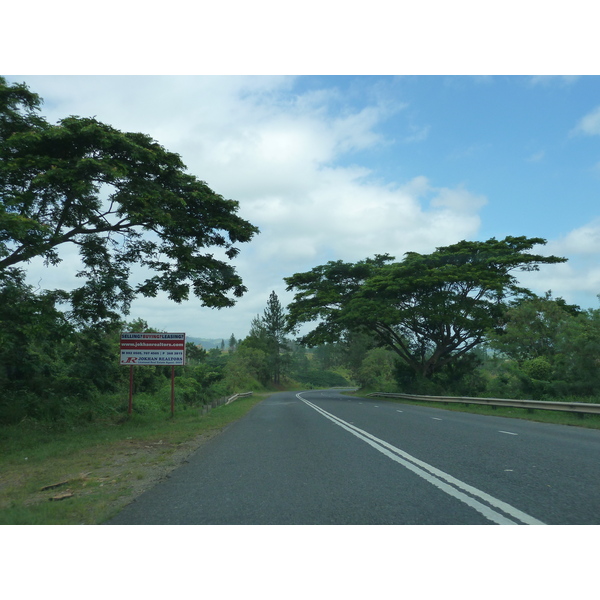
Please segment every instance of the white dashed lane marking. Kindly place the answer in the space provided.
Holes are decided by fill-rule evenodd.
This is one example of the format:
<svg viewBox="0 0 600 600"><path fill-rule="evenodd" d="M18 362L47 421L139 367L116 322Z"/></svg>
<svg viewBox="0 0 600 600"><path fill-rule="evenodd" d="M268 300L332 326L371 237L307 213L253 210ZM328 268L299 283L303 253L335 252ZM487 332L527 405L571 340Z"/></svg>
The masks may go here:
<svg viewBox="0 0 600 600"><path fill-rule="evenodd" d="M491 522L498 524L542 524L544 523L512 506L468 484L417 458L364 430L332 414L297 394L297 398L326 418L400 465L408 469L435 487L477 511Z"/></svg>

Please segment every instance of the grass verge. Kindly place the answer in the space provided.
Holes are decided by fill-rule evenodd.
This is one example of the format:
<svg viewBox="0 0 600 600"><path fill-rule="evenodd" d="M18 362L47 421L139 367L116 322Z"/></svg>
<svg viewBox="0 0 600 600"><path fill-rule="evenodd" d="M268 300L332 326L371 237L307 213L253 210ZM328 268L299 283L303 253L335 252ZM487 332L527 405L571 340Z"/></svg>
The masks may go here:
<svg viewBox="0 0 600 600"><path fill-rule="evenodd" d="M172 418L169 413L154 417L134 415L122 424L99 423L60 429L34 425L4 428L0 432L0 525L99 524L109 519L140 494L151 487L180 464L201 445L222 431L226 426L244 416L250 409L270 394L254 395L214 409L202 416L198 409L178 410Z"/></svg>
<svg viewBox="0 0 600 600"><path fill-rule="evenodd" d="M486 415L521 419L563 425L576 426L596 429L600 429L600 415L577 413L557 411L511 407L495 407L484 405L453 403L444 404L438 401L420 401L389 397L368 397L367 394L371 391L359 391L355 392L348 392L346 395L364 398L375 401L388 401L397 403L432 407L444 410L472 413Z"/></svg>

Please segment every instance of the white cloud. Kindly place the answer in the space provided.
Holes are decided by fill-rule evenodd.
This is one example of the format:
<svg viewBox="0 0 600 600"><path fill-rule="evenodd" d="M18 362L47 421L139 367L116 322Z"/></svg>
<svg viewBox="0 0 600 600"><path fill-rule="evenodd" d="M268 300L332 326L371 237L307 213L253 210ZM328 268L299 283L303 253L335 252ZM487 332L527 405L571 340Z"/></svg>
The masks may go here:
<svg viewBox="0 0 600 600"><path fill-rule="evenodd" d="M459 214L466 214L475 213L487 203L486 197L474 195L461 187L457 189L441 188L437 196L431 202L432 206L440 207L444 207L451 212L455 212Z"/></svg>
<svg viewBox="0 0 600 600"><path fill-rule="evenodd" d="M575 75L565 75L561 76L555 75L542 75L531 77L529 81L530 85L535 86L543 86L545 87L556 84L563 86L572 85L576 83L580 78L579 76Z"/></svg>
<svg viewBox="0 0 600 600"><path fill-rule="evenodd" d="M579 133L587 135L600 135L600 106L599 106L583 117L574 128L573 133Z"/></svg>
<svg viewBox="0 0 600 600"><path fill-rule="evenodd" d="M598 259L600 255L600 218L595 220L581 227L575 229L558 239L549 241L546 245L534 249L536 253L564 257L569 260L565 263L541 266L539 271L519 274L519 279L524 285L531 288L535 293L542 294L546 291L552 290L554 297L560 296L569 302L578 304L584 307L598 307L598 301L596 297L600 292L600 263Z"/></svg>
<svg viewBox="0 0 600 600"><path fill-rule="evenodd" d="M541 150L541 151L534 153L527 158L527 162L538 163L542 161L545 156L545 151Z"/></svg>
<svg viewBox="0 0 600 600"><path fill-rule="evenodd" d="M541 266L539 271L519 274L519 281L535 293L541 295L550 290L553 296L564 298L567 302L577 304L584 308L598 308L598 301L597 297L600 292L600 267L596 261L592 262L584 260L575 255L569 257L568 263Z"/></svg>
<svg viewBox="0 0 600 600"><path fill-rule="evenodd" d="M573 254L600 255L600 219L596 219L590 223L585 225L570 232L562 238L551 244L554 253L558 253Z"/></svg>
<svg viewBox="0 0 600 600"><path fill-rule="evenodd" d="M424 141L428 138L431 127L429 125L423 126L418 126L413 124L409 124L409 128L410 134L401 140L405 143L409 143L420 142Z"/></svg>
<svg viewBox="0 0 600 600"><path fill-rule="evenodd" d="M345 260L357 260L378 253L388 252L400 257L406 250L431 251L437 246L447 244L474 235L480 226L478 212L486 200L463 189L432 188L424 177L419 177L402 187L387 187L369 182L367 171L355 168L323 168L314 174L312 189L305 195L266 197L247 203L244 211L250 220L262 226L264 234L256 242L262 258L271 260L292 259L297 255L316 256L324 254Z"/></svg>

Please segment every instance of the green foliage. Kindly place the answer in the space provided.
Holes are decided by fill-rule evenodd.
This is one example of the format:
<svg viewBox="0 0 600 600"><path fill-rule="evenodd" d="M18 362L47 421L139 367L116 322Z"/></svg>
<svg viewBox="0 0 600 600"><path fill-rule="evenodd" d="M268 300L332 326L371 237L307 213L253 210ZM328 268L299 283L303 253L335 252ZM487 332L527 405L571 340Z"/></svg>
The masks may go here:
<svg viewBox="0 0 600 600"><path fill-rule="evenodd" d="M104 418L119 418L125 414L129 382L129 371L118 364L120 331L153 331L145 322L138 320L131 323L111 322L75 330L70 326L63 313L53 308L52 299L47 293L35 294L30 287L14 280L0 290L0 316L0 382L4 391L0 398L0 424L17 423L25 419L43 422L89 422ZM227 360L218 350L207 352L198 348L188 366L176 368L176 400L184 405L197 405L227 393L222 383ZM139 413L164 409L169 404L171 369L166 366L136 366L133 370L134 412ZM158 393L164 398L161 407L156 407L146 398L154 398Z"/></svg>
<svg viewBox="0 0 600 600"><path fill-rule="evenodd" d="M507 359L493 359L482 368L482 374L486 382L485 390L481 395L485 397L489 397L513 399L517 399L525 397L523 393L521 378L519 377L516 363Z"/></svg>
<svg viewBox="0 0 600 600"><path fill-rule="evenodd" d="M434 374L432 381L439 387L442 395L471 396L477 396L483 394L486 389L486 381L481 371L482 359L474 349L460 356L454 360L448 363L441 369Z"/></svg>
<svg viewBox="0 0 600 600"><path fill-rule="evenodd" d="M263 385L271 382L276 385L280 384L283 378L289 374L292 360L290 353L291 342L285 338L287 327L287 316L274 290L270 295L262 317L258 315L252 319L248 336L241 343L246 349L252 348L261 352L261 366L253 368L253 377Z"/></svg>
<svg viewBox="0 0 600 600"><path fill-rule="evenodd" d="M262 319L262 324L264 328L266 347L269 369L273 383L277 385L281 382L282 371L289 362L286 355L286 342L285 335L287 328L287 316L276 294L273 290L269 297Z"/></svg>
<svg viewBox="0 0 600 600"><path fill-rule="evenodd" d="M148 136L140 133L123 133L92 118L69 117L52 126L36 114L41 100L21 85L7 85L5 78L0 78L0 273L11 273L34 257L41 256L48 264L59 264L59 247L72 243L79 248L83 268L76 274L85 280L83 285L67 295L72 307L71 317L80 323L89 324L118 319L120 313L126 314L136 294L153 297L163 290L175 302L188 299L190 291L205 305L219 308L235 304L227 293L239 297L247 290L230 264L214 257L212 252L202 252L204 248L223 248L229 260L239 253L236 243L249 241L259 230L236 215L239 203L224 198L186 171L180 157L166 150ZM137 285L130 284L132 265L139 265L154 273Z"/></svg>
<svg viewBox="0 0 600 600"><path fill-rule="evenodd" d="M229 339L229 352L233 352L236 350L238 342L235 337L233 333L232 333Z"/></svg>
<svg viewBox="0 0 600 600"><path fill-rule="evenodd" d="M291 350L291 363L290 368L291 374L295 379L295 374L307 371L311 368L311 360L308 355L306 348L299 344L293 342L290 344Z"/></svg>
<svg viewBox="0 0 600 600"><path fill-rule="evenodd" d="M513 304L505 313L502 327L488 333L489 343L491 348L520 363L526 360L543 357L550 361L556 356L565 325L574 317L573 307L569 310L561 299L553 300L548 292L545 297L529 297Z"/></svg>
<svg viewBox="0 0 600 600"><path fill-rule="evenodd" d="M598 394L600 387L600 309L590 310L574 315L566 324L563 330L563 335L560 341L554 363L556 372L560 379L568 384L568 389L562 384L563 393L573 394L583 396Z"/></svg>
<svg viewBox="0 0 600 600"><path fill-rule="evenodd" d="M201 347L190 342L186 342L186 359L189 364L197 364L202 362L206 359L208 352Z"/></svg>
<svg viewBox="0 0 600 600"><path fill-rule="evenodd" d="M367 353L358 371L357 381L361 387L375 389L383 392L394 391L396 387L395 373L397 364L397 358L395 353L384 348L374 348Z"/></svg>
<svg viewBox="0 0 600 600"><path fill-rule="evenodd" d="M0 280L0 387L2 391L0 398L0 422L13 422L32 415L42 418L58 417L62 409L58 401L65 381L69 381L69 368L65 355L73 337L73 330L63 315L56 307L56 295L47 292L37 293L31 286L25 285L20 274L15 273Z"/></svg>
<svg viewBox="0 0 600 600"><path fill-rule="evenodd" d="M257 391L263 388L269 381L269 374L266 354L263 350L253 347L244 340L239 345L237 349L228 362L226 371L223 382L227 390L231 392L239 391L241 389L248 391Z"/></svg>
<svg viewBox="0 0 600 600"><path fill-rule="evenodd" d="M330 342L337 342L349 328L345 322L343 310L368 279L394 258L388 255L377 255L372 259L368 258L355 264L338 261L331 261L325 265L319 266L306 273L300 273L284 278L287 285L287 291L296 290L293 302L288 306L288 331L295 331L300 324L321 320L312 331L300 338L300 342L311 347Z"/></svg>
<svg viewBox="0 0 600 600"><path fill-rule="evenodd" d="M218 308L230 306L246 289L229 261L238 254L237 244L249 241L259 230L238 216L238 202L225 199L188 172L179 157L142 133L125 133L92 118L68 117L53 125L39 115L41 99L24 85L9 84L0 76L0 389L0 423L13 423L28 419L54 422L92 420L123 409L124 402L114 396L128 387L128 371L117 364L120 330L149 331L148 324L139 320L126 325L119 315L128 313L131 301L139 294L152 297L163 291L176 303L194 294L203 305ZM53 266L61 262L59 249L70 243L79 249L82 267L77 275L83 282L76 290L36 290L25 284L24 266L36 256ZM202 402L221 385L225 365L198 347L188 345L190 367L178 368L183 403ZM137 367L134 371L134 393L140 397L137 410L144 406L143 394L156 394L169 384L170 370L164 367ZM142 267L148 278L134 284L132 267ZM227 259L219 260L214 256L214 249L221 249Z"/></svg>
<svg viewBox="0 0 600 600"><path fill-rule="evenodd" d="M263 313L262 321L268 337L275 341L279 345L283 344L287 325L287 320L285 312L276 293L272 291L267 302L266 308Z"/></svg>
<svg viewBox="0 0 600 600"><path fill-rule="evenodd" d="M588 396L595 395L600 386L600 310L583 311L578 307L567 305L561 298L553 300L548 292L544 298L531 298L516 304L507 312L504 328L500 331L489 334L490 347L497 351L505 361L499 380L491 383L496 392L502 393L501 381L505 384L505 393L511 393L516 397L556 399L566 396Z"/></svg>
<svg viewBox="0 0 600 600"><path fill-rule="evenodd" d="M312 352L313 360L323 370L327 370L336 366L339 364L339 359L340 349L339 344L335 344L322 344L316 347Z"/></svg>
<svg viewBox="0 0 600 600"><path fill-rule="evenodd" d="M315 369L311 369L304 372L298 372L293 375L296 380L304 385L314 388L347 387L351 385L349 381L342 375L335 372Z"/></svg>
<svg viewBox="0 0 600 600"><path fill-rule="evenodd" d="M553 368L550 362L545 358L541 356L536 357L536 358L525 360L522 365L523 372L531 379L548 381L552 378L553 372Z"/></svg>
<svg viewBox="0 0 600 600"><path fill-rule="evenodd" d="M487 331L500 325L508 298L530 294L520 287L513 270L536 270L540 265L564 262L562 258L532 254L530 250L536 245L544 244L545 240L538 238L508 237L501 241L493 238L485 242L463 242L438 249L430 255L408 252L401 263L391 263L392 257L385 255L350 264L337 261L285 279L289 290L297 290L290 308L290 326L320 320L315 329L302 338L303 343L313 345L338 339L347 331L370 331L399 356L410 368L426 379L431 379L453 362L483 342Z"/></svg>

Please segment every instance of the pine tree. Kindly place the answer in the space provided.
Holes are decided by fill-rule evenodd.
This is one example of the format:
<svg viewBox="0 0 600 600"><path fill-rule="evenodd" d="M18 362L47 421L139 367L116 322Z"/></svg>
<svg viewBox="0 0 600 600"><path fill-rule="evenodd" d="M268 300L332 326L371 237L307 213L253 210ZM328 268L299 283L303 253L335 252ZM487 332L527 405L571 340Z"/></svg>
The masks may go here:
<svg viewBox="0 0 600 600"><path fill-rule="evenodd" d="M266 331L268 340L268 345L272 374L273 381L276 385L280 383L282 364L283 362L281 353L285 348L285 335L287 323L287 318L284 310L274 290L270 295L268 302L263 314L262 322Z"/></svg>
<svg viewBox="0 0 600 600"><path fill-rule="evenodd" d="M237 346L237 341L233 333L232 333L229 340L229 352L233 353L235 350Z"/></svg>

